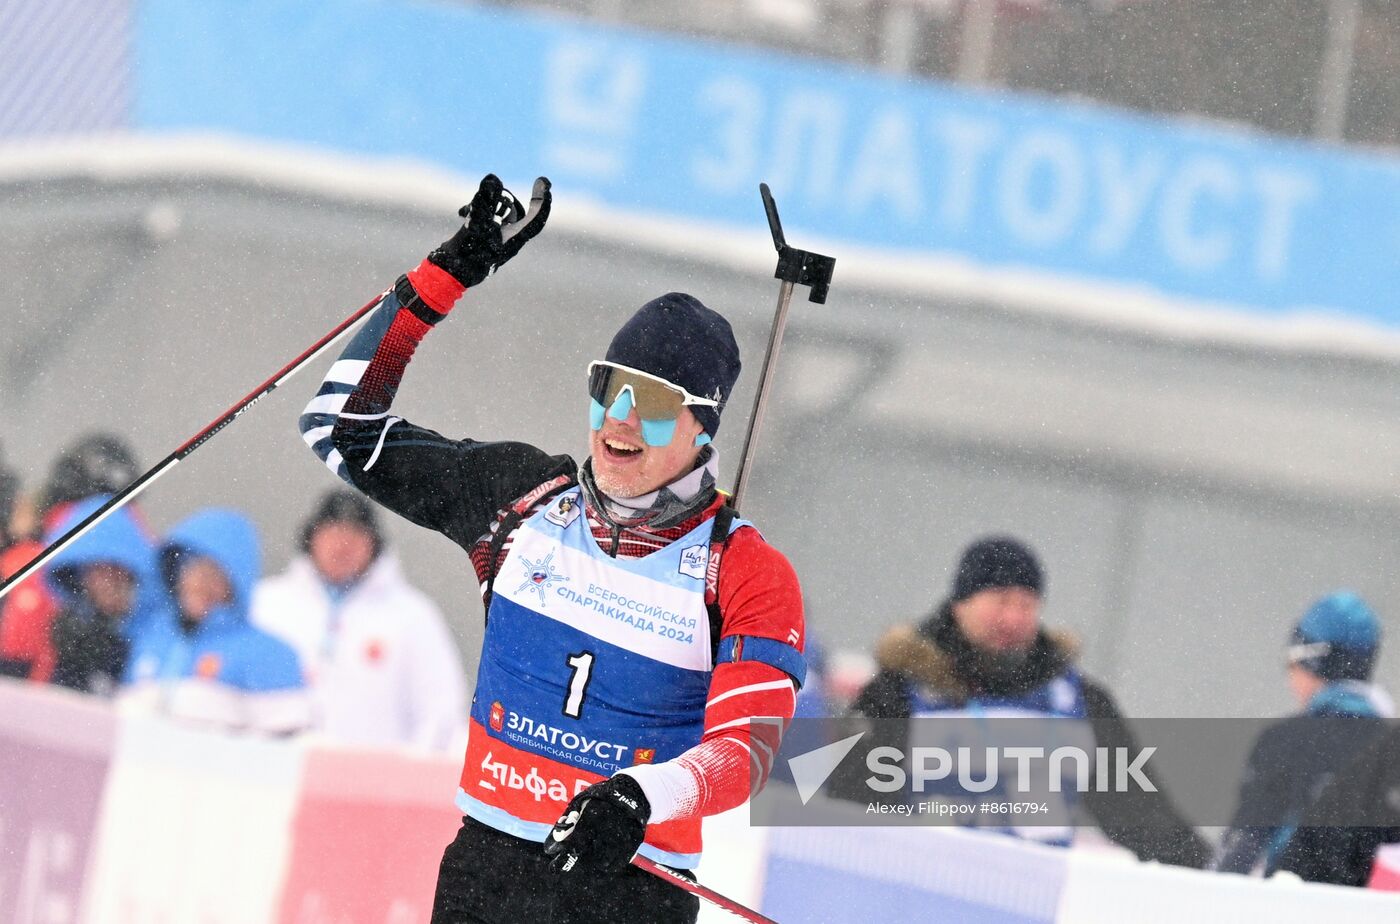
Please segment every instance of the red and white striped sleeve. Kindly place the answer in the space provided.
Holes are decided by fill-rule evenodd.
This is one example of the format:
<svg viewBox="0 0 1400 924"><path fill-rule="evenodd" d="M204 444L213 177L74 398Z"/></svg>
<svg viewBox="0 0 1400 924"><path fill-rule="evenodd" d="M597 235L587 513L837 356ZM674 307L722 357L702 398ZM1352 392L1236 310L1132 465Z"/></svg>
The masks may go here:
<svg viewBox="0 0 1400 924"><path fill-rule="evenodd" d="M637 780L652 807L650 823L721 813L743 803L762 788L772 770L781 737L794 713L796 690L805 669L802 653L805 641L801 590L794 570L786 558L751 528L740 528L731 537L722 558L718 599L723 619L719 658L711 679L701 742L672 761L620 770Z"/></svg>

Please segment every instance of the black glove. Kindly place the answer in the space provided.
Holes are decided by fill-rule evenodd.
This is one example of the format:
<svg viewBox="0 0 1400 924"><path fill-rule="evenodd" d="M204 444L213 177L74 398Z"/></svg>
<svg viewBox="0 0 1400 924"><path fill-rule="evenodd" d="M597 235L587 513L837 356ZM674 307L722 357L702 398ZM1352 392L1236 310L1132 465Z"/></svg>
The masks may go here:
<svg viewBox="0 0 1400 924"><path fill-rule="evenodd" d="M453 237L429 254L428 260L443 269L468 288L475 286L516 254L524 244L542 230L548 217L552 200L549 180L543 176L535 180L528 212L524 209L514 195L504 188L498 177L489 173L482 181L472 201L458 211L466 221Z"/></svg>
<svg viewBox="0 0 1400 924"><path fill-rule="evenodd" d="M620 774L589 787L574 797L554 826L544 846L545 853L554 858L551 865L554 870L571 876L616 873L624 870L643 842L651 808L639 784L631 776Z"/></svg>

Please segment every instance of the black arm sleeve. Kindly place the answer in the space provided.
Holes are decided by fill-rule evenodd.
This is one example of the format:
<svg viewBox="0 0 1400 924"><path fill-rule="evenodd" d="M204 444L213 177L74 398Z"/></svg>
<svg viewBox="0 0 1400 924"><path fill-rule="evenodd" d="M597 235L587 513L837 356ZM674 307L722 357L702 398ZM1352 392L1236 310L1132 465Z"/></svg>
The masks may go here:
<svg viewBox="0 0 1400 924"><path fill-rule="evenodd" d="M1153 779L1158 792L1098 793L1096 785L1084 794L1085 806L1106 835L1115 842L1132 851L1141 859L1194 868L1203 868L1210 859L1210 849L1202 837L1181 818L1159 780ZM1137 749L1136 741L1122 714L1106 689L1086 679L1084 693L1096 744L1100 747Z"/></svg>
<svg viewBox="0 0 1400 924"><path fill-rule="evenodd" d="M882 670L866 684L850 706L850 714L873 719L907 719L910 714L908 682L903 675L887 670Z"/></svg>
<svg viewBox="0 0 1400 924"><path fill-rule="evenodd" d="M1262 818L1285 811L1287 793L1279 790L1279 774L1270 770L1277 764L1275 747L1277 736L1266 731L1256 742L1248 759L1240 786L1239 802L1230 826L1222 838L1220 850L1214 865L1217 871L1247 874L1253 870L1265 853L1278 827L1245 824L1245 820Z"/></svg>
<svg viewBox="0 0 1400 924"><path fill-rule="evenodd" d="M531 489L559 475L575 476L577 466L569 456L553 456L525 443L450 439L391 414L391 407L406 368L418 344L432 327L402 303L414 295L405 277L388 292L330 370L300 418L301 437L334 473L379 503L416 524L443 533L465 549L487 532L497 512Z"/></svg>
<svg viewBox="0 0 1400 924"><path fill-rule="evenodd" d="M904 752L907 747L910 709L907 680L902 674L882 669L862 690L848 710L848 719L852 726L844 731L873 729L878 722L878 735L868 735L855 745L851 753L830 776L826 791L833 797L862 803L881 802L896 803L905 798L901 792L882 794L866 785L868 755L873 748L880 745L893 746Z"/></svg>
<svg viewBox="0 0 1400 924"><path fill-rule="evenodd" d="M1304 815L1302 824L1295 832L1281 856L1278 868L1294 873L1309 881L1364 887L1369 880L1377 851L1381 844L1400 842L1400 729L1392 728L1370 744L1356 760L1335 776ZM1371 826L1338 826L1339 821L1374 820Z"/></svg>
<svg viewBox="0 0 1400 924"><path fill-rule="evenodd" d="M448 439L434 432L402 421L390 426L382 441L379 434L349 428L336 435L336 445L343 458L351 482L366 495L418 525L441 532L466 549L485 534L499 511L532 489L558 475L573 476L577 468L568 456L550 456L534 446L516 442L484 442ZM380 452L375 464L365 467L376 447Z"/></svg>

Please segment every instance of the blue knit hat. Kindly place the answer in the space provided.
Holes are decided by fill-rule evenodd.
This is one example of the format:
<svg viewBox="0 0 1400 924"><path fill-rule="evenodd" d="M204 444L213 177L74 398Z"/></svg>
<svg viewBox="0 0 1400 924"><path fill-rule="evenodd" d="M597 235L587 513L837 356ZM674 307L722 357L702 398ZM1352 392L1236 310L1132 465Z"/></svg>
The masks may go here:
<svg viewBox="0 0 1400 924"><path fill-rule="evenodd" d="M1293 630L1289 652L1290 661L1327 681L1355 680L1362 681L1369 680L1374 667L1380 639L1379 619L1371 608L1353 591L1338 591L1322 598L1311 606Z"/></svg>
<svg viewBox="0 0 1400 924"><path fill-rule="evenodd" d="M709 436L715 436L723 408L741 371L739 349L730 325L722 316L688 294L671 292L645 304L624 324L614 337L606 353L606 361L640 370L678 385L694 395L719 400L719 408L691 405L690 410Z"/></svg>

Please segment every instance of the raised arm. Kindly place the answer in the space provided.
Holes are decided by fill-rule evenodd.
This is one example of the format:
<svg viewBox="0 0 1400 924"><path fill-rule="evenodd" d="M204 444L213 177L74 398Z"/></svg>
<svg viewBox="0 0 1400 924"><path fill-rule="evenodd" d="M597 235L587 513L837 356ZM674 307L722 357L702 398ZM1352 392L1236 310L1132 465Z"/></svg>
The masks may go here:
<svg viewBox="0 0 1400 924"><path fill-rule="evenodd" d="M460 211L465 220L460 229L384 295L371 317L335 363L298 421L303 440L337 476L416 524L443 532L465 547L478 539L502 505L573 464L565 457L552 457L524 443L453 440L392 414L392 404L410 359L430 329L445 318L465 291L481 283L543 228L551 206L548 180L538 179L527 211L493 174L486 176L471 203Z"/></svg>

